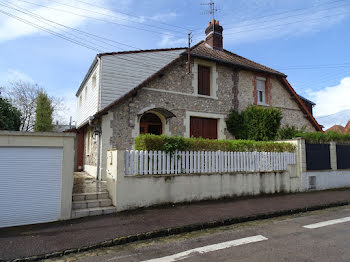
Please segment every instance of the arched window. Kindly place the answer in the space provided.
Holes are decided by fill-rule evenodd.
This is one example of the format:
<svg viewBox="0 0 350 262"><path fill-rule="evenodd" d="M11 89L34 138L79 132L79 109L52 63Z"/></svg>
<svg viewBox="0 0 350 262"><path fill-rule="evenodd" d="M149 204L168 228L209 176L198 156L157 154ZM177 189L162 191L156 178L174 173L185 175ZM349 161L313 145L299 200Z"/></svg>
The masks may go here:
<svg viewBox="0 0 350 262"><path fill-rule="evenodd" d="M161 135L162 133L162 122L161 120L156 114L152 113L146 113L141 117L140 122L140 134L144 134L148 133L150 134Z"/></svg>

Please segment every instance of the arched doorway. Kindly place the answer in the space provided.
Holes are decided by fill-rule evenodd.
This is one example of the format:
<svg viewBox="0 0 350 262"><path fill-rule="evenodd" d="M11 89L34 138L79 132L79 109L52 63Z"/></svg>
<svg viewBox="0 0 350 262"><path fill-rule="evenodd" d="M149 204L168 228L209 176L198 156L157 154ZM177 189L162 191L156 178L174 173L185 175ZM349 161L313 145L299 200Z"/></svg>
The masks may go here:
<svg viewBox="0 0 350 262"><path fill-rule="evenodd" d="M149 133L150 134L161 135L163 130L162 129L162 122L161 120L156 114L152 113L147 113L143 114L140 120L140 134L145 134Z"/></svg>

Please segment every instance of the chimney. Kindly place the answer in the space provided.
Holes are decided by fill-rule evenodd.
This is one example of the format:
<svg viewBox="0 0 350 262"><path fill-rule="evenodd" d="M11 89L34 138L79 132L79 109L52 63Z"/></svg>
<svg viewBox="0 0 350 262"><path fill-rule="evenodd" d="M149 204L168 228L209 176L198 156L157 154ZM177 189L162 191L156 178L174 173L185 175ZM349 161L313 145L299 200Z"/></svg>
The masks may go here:
<svg viewBox="0 0 350 262"><path fill-rule="evenodd" d="M214 20L210 21L208 26L205 31L206 35L206 40L207 44L211 46L213 49L222 50L223 50L223 38L222 34L223 30L223 27L219 25L219 22L220 21L212 19Z"/></svg>

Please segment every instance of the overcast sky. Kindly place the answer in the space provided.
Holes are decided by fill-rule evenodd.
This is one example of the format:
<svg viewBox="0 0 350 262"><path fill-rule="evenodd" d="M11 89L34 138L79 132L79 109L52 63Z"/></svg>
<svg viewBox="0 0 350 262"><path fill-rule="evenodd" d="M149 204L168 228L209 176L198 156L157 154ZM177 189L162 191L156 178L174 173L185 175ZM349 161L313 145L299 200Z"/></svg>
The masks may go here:
<svg viewBox="0 0 350 262"><path fill-rule="evenodd" d="M61 115L67 120L75 114L75 93L97 52L116 51L135 49L147 49L186 46L188 29L193 29L193 39L195 43L205 38L204 31L210 18L208 14L203 14L208 8L203 0L151 0L147 1L128 0L0 0L0 85L7 85L9 81L20 79L35 82L46 88L50 95L63 96L69 110ZM349 98L350 94L350 2L346 0L220 0L216 1L220 11L215 15L224 28L224 48L248 58L288 74L288 79L298 93L316 102L315 115L326 115L350 108Z"/></svg>

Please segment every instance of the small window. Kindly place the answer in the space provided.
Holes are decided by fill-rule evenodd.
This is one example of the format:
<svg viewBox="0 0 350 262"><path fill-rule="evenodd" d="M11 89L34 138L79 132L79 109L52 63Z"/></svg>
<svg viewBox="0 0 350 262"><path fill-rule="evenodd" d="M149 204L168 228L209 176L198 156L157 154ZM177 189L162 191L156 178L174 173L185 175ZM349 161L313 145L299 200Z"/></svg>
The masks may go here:
<svg viewBox="0 0 350 262"><path fill-rule="evenodd" d="M79 99L79 104L81 107L82 103L82 94L80 94Z"/></svg>
<svg viewBox="0 0 350 262"><path fill-rule="evenodd" d="M93 90L96 86L96 75L97 74L93 75L92 80L92 88Z"/></svg>
<svg viewBox="0 0 350 262"><path fill-rule="evenodd" d="M87 99L87 95L88 89L87 91L88 87L89 86L85 86L85 99Z"/></svg>
<svg viewBox="0 0 350 262"><path fill-rule="evenodd" d="M257 97L257 104L260 105L265 105L266 103L266 93L265 80L261 78L260 78L256 80Z"/></svg>
<svg viewBox="0 0 350 262"><path fill-rule="evenodd" d="M198 65L198 94L203 95L210 96L210 67L209 67Z"/></svg>

